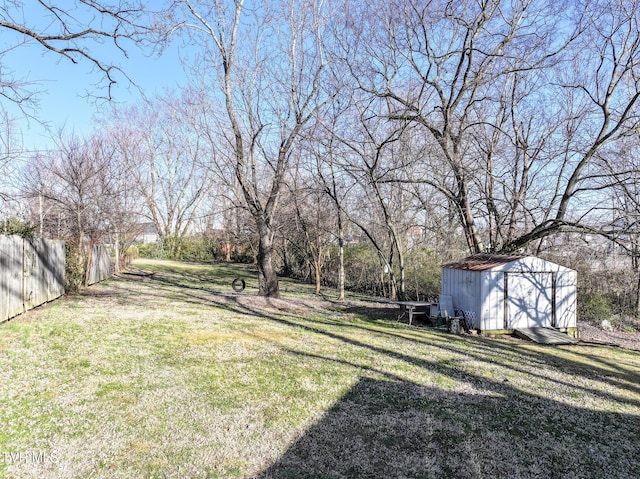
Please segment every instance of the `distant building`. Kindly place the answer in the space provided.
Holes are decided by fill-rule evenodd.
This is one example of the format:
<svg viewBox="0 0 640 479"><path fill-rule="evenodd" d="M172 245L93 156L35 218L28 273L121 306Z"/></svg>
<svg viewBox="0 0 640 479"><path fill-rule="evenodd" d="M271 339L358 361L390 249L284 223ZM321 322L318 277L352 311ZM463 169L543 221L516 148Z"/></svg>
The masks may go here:
<svg viewBox="0 0 640 479"><path fill-rule="evenodd" d="M144 244L157 243L160 237L156 227L153 223L149 222L150 223L141 223L139 226L138 233L135 238L135 242Z"/></svg>

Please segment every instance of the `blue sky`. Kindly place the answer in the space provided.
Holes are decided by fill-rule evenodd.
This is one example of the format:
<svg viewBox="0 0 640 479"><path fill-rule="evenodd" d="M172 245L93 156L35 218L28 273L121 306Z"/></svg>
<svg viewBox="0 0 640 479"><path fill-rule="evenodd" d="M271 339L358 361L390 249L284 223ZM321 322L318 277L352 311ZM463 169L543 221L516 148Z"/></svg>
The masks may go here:
<svg viewBox="0 0 640 479"><path fill-rule="evenodd" d="M16 76L34 83L29 87L30 91L38 91L38 106L34 116L47 125L23 118L18 109L2 98L2 106L10 111L13 117L18 118L16 125L21 132L23 149L29 151L47 149L53 145L52 137L62 126L67 131L85 135L92 131L94 119L109 110L109 105L90 97L86 97L87 92L105 95L106 89L96 89L95 84L104 78L93 70L93 65L85 61L76 64L52 52L46 52L38 45L24 45L2 56L2 64L14 72ZM186 83L184 72L179 60L178 48L172 45L160 56L147 57L135 48L128 49L130 59L126 58L114 48L104 47L104 52L95 52L103 61L118 64L144 93L149 96ZM141 99L141 92L127 82L126 78L118 77L120 81L112 90L113 101L120 103L133 103Z"/></svg>

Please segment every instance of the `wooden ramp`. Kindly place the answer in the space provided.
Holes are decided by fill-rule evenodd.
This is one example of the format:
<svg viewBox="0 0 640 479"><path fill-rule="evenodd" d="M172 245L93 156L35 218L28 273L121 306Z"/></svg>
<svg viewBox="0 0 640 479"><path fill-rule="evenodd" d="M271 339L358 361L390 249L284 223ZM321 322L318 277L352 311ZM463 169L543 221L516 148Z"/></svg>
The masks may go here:
<svg viewBox="0 0 640 479"><path fill-rule="evenodd" d="M578 343L578 339L573 338L564 333L551 328L544 328L522 328L514 330L515 335L521 338L530 340L540 344L557 345L574 344Z"/></svg>

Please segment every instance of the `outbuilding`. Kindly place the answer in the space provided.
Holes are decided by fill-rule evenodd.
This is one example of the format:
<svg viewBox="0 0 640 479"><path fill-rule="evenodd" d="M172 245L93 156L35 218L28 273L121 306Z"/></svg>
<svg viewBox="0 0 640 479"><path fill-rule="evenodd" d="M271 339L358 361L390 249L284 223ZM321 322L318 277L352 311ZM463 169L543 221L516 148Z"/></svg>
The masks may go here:
<svg viewBox="0 0 640 479"><path fill-rule="evenodd" d="M515 329L548 327L564 332L573 337L577 337L576 310L576 271L534 256L497 255L493 254L478 254L442 266L442 295L451 295L454 309L464 311L467 320L473 328L489 334L512 333Z"/></svg>

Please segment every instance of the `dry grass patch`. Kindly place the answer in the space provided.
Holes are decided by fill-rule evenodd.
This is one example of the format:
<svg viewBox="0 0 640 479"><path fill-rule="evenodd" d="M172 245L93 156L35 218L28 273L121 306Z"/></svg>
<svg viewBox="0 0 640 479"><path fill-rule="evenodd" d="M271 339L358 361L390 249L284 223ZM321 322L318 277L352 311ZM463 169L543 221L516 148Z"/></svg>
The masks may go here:
<svg viewBox="0 0 640 479"><path fill-rule="evenodd" d="M261 341L277 344L283 344L288 341L293 339L291 334L280 331L233 332L222 332L218 330L205 330L203 331L196 331L183 334L179 336L183 338L191 345L215 345L223 343L240 341L254 343L252 342Z"/></svg>

